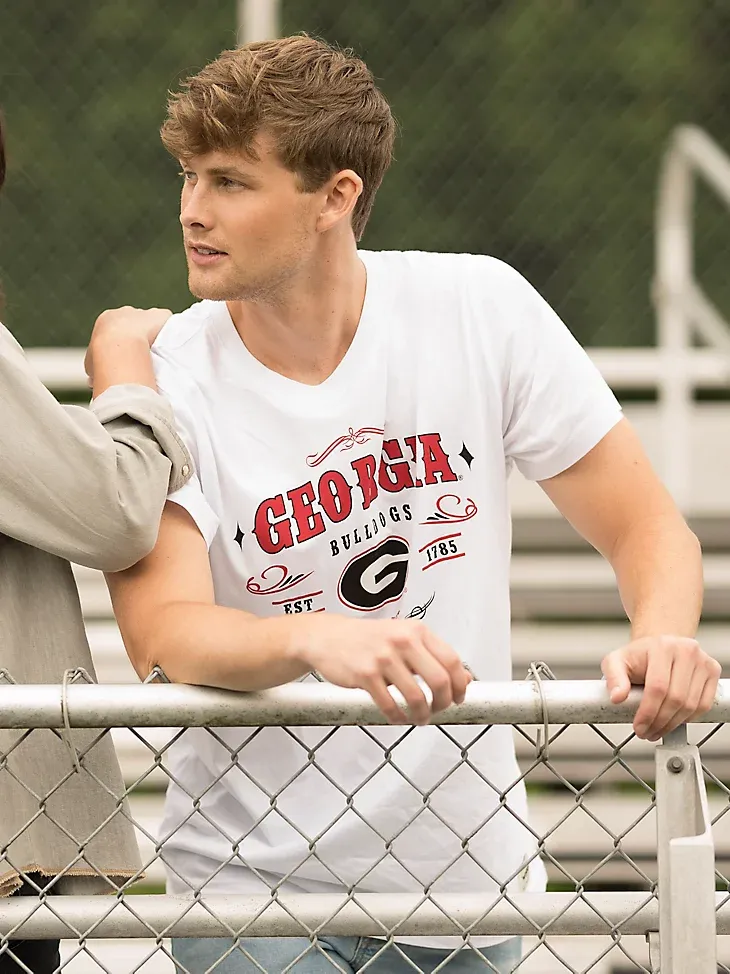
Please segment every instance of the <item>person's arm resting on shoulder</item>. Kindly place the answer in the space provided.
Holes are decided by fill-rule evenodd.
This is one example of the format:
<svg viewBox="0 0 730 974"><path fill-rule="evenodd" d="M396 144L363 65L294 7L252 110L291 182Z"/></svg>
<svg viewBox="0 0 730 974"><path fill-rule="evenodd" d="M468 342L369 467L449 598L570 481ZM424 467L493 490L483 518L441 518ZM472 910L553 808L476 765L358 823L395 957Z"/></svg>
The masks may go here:
<svg viewBox="0 0 730 974"><path fill-rule="evenodd" d="M169 485L181 486L190 474L191 459L175 430L171 407L156 391L149 350L152 339L170 313L126 308L104 313L97 321L86 365L95 370L95 398L90 407L60 405L34 374L19 345L4 328L0 337L0 408L4 417L0 446L5 463L1 482L0 533L78 564L111 571L130 566L152 548Z"/></svg>
<svg viewBox="0 0 730 974"><path fill-rule="evenodd" d="M632 683L646 685L634 725L637 735L655 740L694 716L706 712L713 703L721 670L717 662L702 651L695 639L702 606L703 578L700 545L651 466L631 425L623 419L585 457L557 476L541 481L541 486L561 513L612 565L631 626L632 642L604 657L602 667L613 703L625 700Z"/></svg>
<svg viewBox="0 0 730 974"><path fill-rule="evenodd" d="M420 623L409 620L360 620L329 613L263 619L240 610L216 605L206 542L189 513L175 502L166 503L156 547L152 553L132 569L107 577L115 612L130 659L143 680L157 664L171 681L239 690L260 690L290 682L314 670L336 685L367 690L385 715L394 723L404 723L404 716L387 690L390 683L402 691L414 723L427 723L431 713L462 701L471 678L456 653ZM418 673L434 692L431 708L413 676Z"/></svg>

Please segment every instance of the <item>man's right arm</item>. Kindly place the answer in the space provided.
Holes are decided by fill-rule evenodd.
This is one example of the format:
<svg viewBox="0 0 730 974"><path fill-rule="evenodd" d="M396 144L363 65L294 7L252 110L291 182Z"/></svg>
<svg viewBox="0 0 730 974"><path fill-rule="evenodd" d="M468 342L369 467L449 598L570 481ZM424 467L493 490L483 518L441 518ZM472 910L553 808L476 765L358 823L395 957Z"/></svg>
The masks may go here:
<svg viewBox="0 0 730 974"><path fill-rule="evenodd" d="M403 715L388 691L389 684L398 688L407 702L413 723L427 723L431 712L462 702L470 677L456 653L422 624L409 620L359 620L328 613L294 617L260 618L240 610L216 605L206 543L188 512L169 501L164 510L156 547L152 553L131 569L107 577L115 612L131 662L143 680L157 664L173 682L254 691L285 684L315 670L331 682L341 686L366 689L391 722L403 722ZM414 678L420 675L433 692L432 707Z"/></svg>

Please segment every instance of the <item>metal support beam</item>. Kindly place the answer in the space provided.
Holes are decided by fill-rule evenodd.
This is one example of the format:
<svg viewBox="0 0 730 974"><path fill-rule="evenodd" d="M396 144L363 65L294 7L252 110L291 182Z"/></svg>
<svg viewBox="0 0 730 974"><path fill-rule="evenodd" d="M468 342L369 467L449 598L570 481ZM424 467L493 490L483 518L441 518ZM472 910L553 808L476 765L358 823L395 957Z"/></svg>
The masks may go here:
<svg viewBox="0 0 730 974"><path fill-rule="evenodd" d="M701 176L726 203L730 203L730 158L700 129L694 126L680 126L674 132L662 162L659 182L655 220L655 275L653 291L657 325L657 344L664 364L660 386L663 417L664 477L678 504L686 507L691 499L690 429L693 405L693 385L685 364L697 335L707 342L717 357L729 359L730 335L727 321L708 299L695 280L693 214L696 177Z"/></svg>
<svg viewBox="0 0 730 974"><path fill-rule="evenodd" d="M273 39L279 36L280 30L280 10L281 0L237 0L237 36L239 45Z"/></svg>
<svg viewBox="0 0 730 974"><path fill-rule="evenodd" d="M688 744L685 724L667 736L656 750L656 786L659 919L659 970L664 974L717 974L716 940L716 909L714 850L706 792L698 749Z"/></svg>

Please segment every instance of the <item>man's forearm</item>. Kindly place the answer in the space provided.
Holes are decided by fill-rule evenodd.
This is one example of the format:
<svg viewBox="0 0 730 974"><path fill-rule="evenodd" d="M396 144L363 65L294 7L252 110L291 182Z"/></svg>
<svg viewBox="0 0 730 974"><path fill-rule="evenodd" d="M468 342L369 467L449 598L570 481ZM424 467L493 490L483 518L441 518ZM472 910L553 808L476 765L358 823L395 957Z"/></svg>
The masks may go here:
<svg viewBox="0 0 730 974"><path fill-rule="evenodd" d="M616 546L610 560L616 576L623 604L631 623L632 638L668 634L695 638L702 608L703 582L701 548L696 537L677 512L637 522Z"/></svg>
<svg viewBox="0 0 730 974"><path fill-rule="evenodd" d="M155 629L144 642L144 660L130 647L140 676L144 677L158 664L172 682L219 687L225 689L254 691L285 684L306 674L311 669L295 655L292 620L287 618L261 619L237 609L200 603L177 603L162 609L157 617Z"/></svg>

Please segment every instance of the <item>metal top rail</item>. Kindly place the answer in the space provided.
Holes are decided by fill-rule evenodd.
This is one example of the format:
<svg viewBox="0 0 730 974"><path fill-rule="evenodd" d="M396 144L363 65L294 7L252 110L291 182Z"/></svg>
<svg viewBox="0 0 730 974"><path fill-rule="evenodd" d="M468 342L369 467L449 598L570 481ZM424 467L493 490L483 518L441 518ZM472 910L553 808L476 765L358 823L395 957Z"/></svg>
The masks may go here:
<svg viewBox="0 0 730 974"><path fill-rule="evenodd" d="M513 893L508 897L488 893L424 895L419 894L359 893L352 897L336 894L204 896L199 901L167 895L137 895L124 901L98 897L65 896L46 900L43 905L30 896L0 900L0 931L14 929L14 935L31 938L62 937L106 938L164 936L231 936L244 931L246 936L301 936L313 932L332 935L380 936L391 929L401 936L458 936L467 931L473 935L529 936L545 930L551 934L604 935L618 928L622 934L641 934L658 927L658 899L650 892L606 892L602 893ZM718 917L722 932L729 932L730 910L722 910ZM718 907L727 897L717 896Z"/></svg>
<svg viewBox="0 0 730 974"><path fill-rule="evenodd" d="M323 726L387 724L387 720L365 691L345 689L325 683L295 683L262 692L239 692L174 684L120 685L0 685L0 728L122 727L209 726ZM474 682L468 689L465 702L434 715L433 724L578 724L589 723L610 724L631 723L641 699L641 689L633 690L624 705L611 704L604 681L530 681L508 682ZM699 720L706 723L730 722L730 680L721 680L714 707Z"/></svg>

